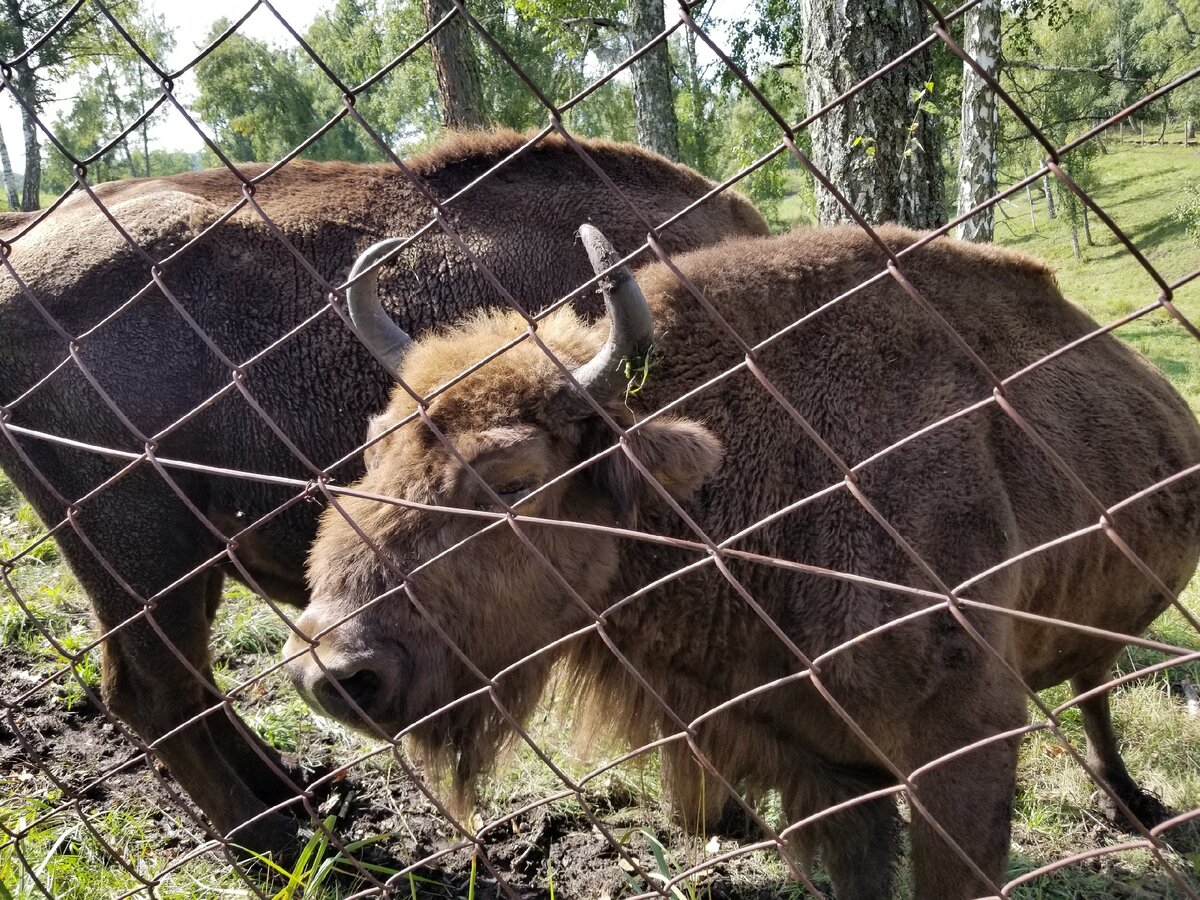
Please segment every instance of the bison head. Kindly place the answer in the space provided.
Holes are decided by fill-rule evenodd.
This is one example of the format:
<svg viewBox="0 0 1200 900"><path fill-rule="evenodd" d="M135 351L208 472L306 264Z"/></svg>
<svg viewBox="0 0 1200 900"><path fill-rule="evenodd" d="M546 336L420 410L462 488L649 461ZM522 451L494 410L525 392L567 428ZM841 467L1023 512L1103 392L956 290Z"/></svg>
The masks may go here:
<svg viewBox="0 0 1200 900"><path fill-rule="evenodd" d="M380 312L372 269L389 247L363 253L352 275L349 303L358 329L400 380L387 409L371 423L364 478L326 512L309 559L310 602L285 650L290 675L309 703L353 726L390 737L408 728L430 761L448 766L464 783L484 767L508 725L488 696L491 691L516 718L527 713L543 687L554 654L537 652L591 622L591 611L606 607L623 545L611 526L629 526L645 504L661 501L660 488L681 499L692 492L720 465L721 445L702 424L663 416L644 422L621 441L601 410L624 430L636 421L626 402L626 362L646 356L654 339L651 310L627 267L601 280L608 320L588 326L566 307L542 320L531 337L497 352L530 330L517 313L482 314L415 342ZM580 234L597 273L612 268L619 257L599 232L585 225ZM465 377L458 376L483 360L487 362Z"/></svg>

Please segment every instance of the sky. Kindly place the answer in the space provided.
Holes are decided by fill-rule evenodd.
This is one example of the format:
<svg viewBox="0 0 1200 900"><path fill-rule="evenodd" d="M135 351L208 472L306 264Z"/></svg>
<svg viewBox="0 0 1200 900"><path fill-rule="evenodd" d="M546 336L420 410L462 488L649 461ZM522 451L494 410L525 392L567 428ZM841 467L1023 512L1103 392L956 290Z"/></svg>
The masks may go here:
<svg viewBox="0 0 1200 900"><path fill-rule="evenodd" d="M162 13L168 26L174 27L177 46L166 62L169 67L178 68L194 57L199 50L212 22L222 17L235 21L255 5L252 0L143 0L144 7ZM177 111L170 107L165 115L160 115L151 135L153 146L171 150L197 151L203 147L203 141ZM15 171L22 171L24 163L23 137L18 106L6 90L0 93L0 125ZM268 8L260 5L241 27L240 33L276 44L293 47L294 41ZM332 8L336 0L274 0L274 7L298 33L302 34L317 15ZM709 7L716 17L734 15L742 7L744 0L718 0ZM42 114L48 125L59 115L70 110L68 100L48 104ZM176 88L176 95L186 107L195 96L190 89L190 78ZM673 23L677 16L673 2L665 2L666 20ZM75 91L70 83L60 86L60 95L69 98ZM702 46L701 59L706 54Z"/></svg>

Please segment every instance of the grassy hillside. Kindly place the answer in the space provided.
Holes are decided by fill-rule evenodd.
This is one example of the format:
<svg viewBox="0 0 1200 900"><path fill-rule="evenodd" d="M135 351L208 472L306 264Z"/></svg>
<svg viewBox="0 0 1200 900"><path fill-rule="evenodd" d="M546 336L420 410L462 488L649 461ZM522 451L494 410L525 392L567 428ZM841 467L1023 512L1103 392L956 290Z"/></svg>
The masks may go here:
<svg viewBox="0 0 1200 900"><path fill-rule="evenodd" d="M1089 192L1168 284L1200 268L1200 243L1187 235L1175 210L1185 186L1200 183L1200 148L1152 147L1119 149L1096 159L1097 186ZM1143 267L1104 224L1091 216L1092 247L1087 245L1080 231L1081 259L1073 258L1069 226L1063 216L1049 221L1041 191L1033 191L1035 226L1031 226L1026 193L1015 194L997 217L996 242L1041 257L1056 266L1058 279L1065 295L1084 306L1100 322L1107 323L1156 301L1160 288ZM1200 343L1179 326L1165 327L1170 316L1158 312L1121 328L1118 334L1161 367L1196 410L1200 412ZM1200 318L1200 279L1183 287L1173 299L1179 310L1194 321Z"/></svg>

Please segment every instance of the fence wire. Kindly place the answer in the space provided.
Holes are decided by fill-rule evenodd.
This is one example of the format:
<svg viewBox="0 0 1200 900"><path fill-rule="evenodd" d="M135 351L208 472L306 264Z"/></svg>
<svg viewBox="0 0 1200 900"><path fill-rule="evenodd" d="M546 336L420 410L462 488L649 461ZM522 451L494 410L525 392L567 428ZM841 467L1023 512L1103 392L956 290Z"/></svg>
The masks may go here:
<svg viewBox="0 0 1200 900"><path fill-rule="evenodd" d="M93 156L78 158L30 108L43 137L74 166L75 183L42 212L21 218L0 242L6 292L55 347L51 367L12 365L20 383L0 383L2 455L23 492L38 495L46 529L0 558L0 578L23 620L5 627L59 660L53 672L10 672L0 697L5 743L2 778L28 784L26 808L0 820L8 877L29 896L60 896L49 860L93 840L104 865L129 876L110 896L316 896L318 879L333 896L553 896L550 841L574 846L595 879L579 896L766 896L798 883L815 897L830 889L812 870L810 852L829 833L874 849L873 837L835 829L846 815L903 800L906 818L941 841L937 865L957 869L986 896L1006 896L1059 870L1138 850L1149 854L1176 895L1200 898L1200 883L1173 841L1200 809L1166 811L1151 822L1097 757L1080 749L1073 723L1111 689L1199 660L1200 623L1121 514L1195 477L1200 460L1161 460L1159 479L1128 496L1109 497L1063 457L1023 401L1023 386L1127 325L1161 312L1193 339L1200 334L1175 301L1200 270L1170 280L1063 166L1072 153L1200 74L1194 69L1060 147L954 39L951 25L981 0L945 12L927 0L928 37L813 115L789 123L681 2L672 24L568 100L553 100L461 0L413 44L357 86L339 77L268 0L258 2L184 66L171 72L145 51L102 0L80 0L23 56L0 64L2 90L23 106L13 68L88 9L108 20L162 86L160 97ZM436 404L495 372L497 361L533 347L569 385L580 370L551 347L554 318L563 307L591 302L623 263L656 260L670 270L733 361L636 418L581 393L610 436L535 488L529 498L552 497L584 472L622 461L675 517L676 532L539 517L504 499L449 432ZM806 127L938 43L969 65L1042 148L1042 166L943 227L906 242L866 221L799 145ZM1050 175L1078 198L1158 287L1142 306L1004 374L945 315L946 298L923 289L913 263L953 227ZM366 422L329 416L294 433L305 406L284 399L325 389L291 380L298 352L315 378L350 380L354 363L312 348L324 334L360 335L346 308L347 290L376 276L346 274L354 255L383 238L395 239L375 272L429 253L464 262L520 323L467 365L429 387L397 380L398 415L364 440ZM691 32L779 126L779 144L729 179L702 187L661 216L565 122L570 112L672 35ZM987 392L856 460L841 453L765 361L807 325L887 286L900 290ZM706 294L705 281L681 254L688 232L747 176L787 156L845 208L884 265L782 328L750 333ZM1090 508L1090 523L1061 522L1056 536L958 579L940 573L870 488L872 474L925 439L985 413L1007 423L1057 476L1036 491L1074 493ZM425 165L399 157L356 102L454 22L463 21L543 104L547 124L487 157L446 190ZM822 486L716 534L638 450L642 439L700 397L735 381L770 399L777 424L820 450L831 476ZM941 617L972 647L972 660L1019 683L1034 720L1003 723L917 763L890 755L838 678L846 659ZM1087 774L1101 800L1127 824L1128 836L997 875L964 844L963 821L998 815L990 809L952 809L921 785L975 754L999 753L1036 731ZM236 164L176 96L177 84L257 13L272 15L344 98L342 109L270 166ZM591 175L638 242L621 243L604 270L533 305L512 263L475 240L464 212L490 183L520 179L547 146L561 147ZM688 591L696 573L711 573L767 639L754 647L786 672L696 712L677 709L614 622L656 598ZM1108 542L1192 632L1186 640L1153 639L989 603L980 586L1089 539ZM164 106L186 119L232 178L208 197L220 210L186 234L158 235L128 217L127 195L91 184L89 171ZM488 552L501 534L526 552L520 563L554 586L574 625L514 659L475 658L480 642L420 590L421 579ZM846 760L797 750L795 779L848 777L863 788L801 809L771 807L770 785L748 783L712 750L724 716L791 688L821 698L816 728L836 727L858 743ZM319 226L306 234L283 207L308 176L298 156L343 122L363 130L420 208L419 218L352 222L354 252L332 263ZM322 659L321 648L361 620L376 628L400 607L407 622L475 681L397 728L365 710L384 688ZM664 724L637 745L574 758L558 738L575 727L553 701L573 688L556 681L541 707L510 689L586 644ZM300 283L272 287L267 262L246 261L248 282L325 299L276 323L282 333L250 352L231 336L241 323L206 318L184 280L251 226L265 231ZM747 540L834 498L849 498L915 575L911 583L757 552ZM301 628L296 594L277 588L299 573L277 570L271 543L322 508L327 529L344 522L367 551L344 551L365 573L369 600ZM253 714L257 702L278 697L284 668L301 662L321 669L328 694L373 740L336 737L336 767L288 766L253 735L272 726ZM994 644L998 621L1143 648L1157 655L1054 705L1019 675L1009 646ZM793 621L777 621L757 569L904 598L911 611L812 652ZM188 596L212 615L226 573L249 586L295 648L251 673L232 667L213 676L207 625L181 631L175 599ZM528 791L499 808L454 788L406 750L408 737L430 732L461 747L502 743L492 726L461 736L437 728L459 716L512 730ZM742 824L674 859L645 835L659 823L633 819L613 796L643 778L661 756L667 790L699 782ZM433 455L489 495L477 510L357 485L363 451L383 457L419 429ZM66 247L83 209L97 210L117 237L119 297L59 302L45 276L47 245ZM618 538L623 551L691 560L599 605L579 575L561 571L545 549L547 528L571 541ZM48 617L19 575L45 556L52 540L105 596L93 637L80 641L73 622ZM219 389L200 396L176 368L154 383L127 383L153 374L133 364L123 371L92 349L168 322L180 347L147 347L152 361L176 351L190 368L217 364L226 375ZM389 549L366 508L471 521L474 529L423 555ZM119 810L133 778L153 778L160 833L133 840ZM682 621L662 642L684 641L705 668L741 667L707 623ZM234 406L266 428L262 434L205 435L203 422ZM60 755L62 730L85 728L101 737L87 763ZM497 610L483 643L493 647L534 626ZM127 408L130 393L171 395L153 423ZM308 427L344 432L339 455L317 458ZM135 556L111 552L112 529L158 540ZM777 867L738 887L730 868L763 857ZM390 381L376 364L364 409L380 410ZM272 503L230 515L220 505L241 490ZM302 828L289 849L273 843L290 821ZM74 691L83 711L63 711L55 696ZM105 690L98 689L94 659L106 647ZM394 831L375 834L382 808L393 810ZM235 888L210 885L214 868L238 879ZM451 304L421 327L455 321ZM926 884L928 896L957 896L956 888ZM141 285L131 292L120 281L132 265ZM245 849L276 852L276 869ZM903 720L894 727L920 733L929 723ZM414 693L428 673L405 672ZM248 305L246 318L271 316Z"/></svg>

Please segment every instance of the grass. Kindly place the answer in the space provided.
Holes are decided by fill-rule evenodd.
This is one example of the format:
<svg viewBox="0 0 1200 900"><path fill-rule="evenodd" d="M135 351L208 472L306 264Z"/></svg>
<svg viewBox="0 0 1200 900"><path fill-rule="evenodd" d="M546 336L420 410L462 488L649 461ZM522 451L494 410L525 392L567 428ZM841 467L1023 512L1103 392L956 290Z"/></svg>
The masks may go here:
<svg viewBox="0 0 1200 900"><path fill-rule="evenodd" d="M34 879L58 898L116 897L159 875L195 844L195 828L162 802L160 790L147 770L124 776L119 788L69 804L48 778L0 744L0 825L19 841L0 834L0 899L43 897ZM98 685L97 652L79 653L92 639L85 597L63 564L51 539L37 543L44 528L5 478L0 475L0 559L21 558L8 575L15 594L0 588L0 663L0 681L5 699L23 696L42 679L57 676L37 709L16 711L34 722L96 723L82 687ZM1169 283L1200 266L1200 244L1187 238L1173 211L1181 185L1200 182L1200 151L1178 147L1125 148L1097 158L1094 196ZM1097 818L1091 783L1053 735L1043 729L1025 739L1021 756L1009 877L1015 877L1082 849L1112 846L1127 839ZM1112 701L1128 764L1140 782L1177 809L1200 809L1200 716L1189 715L1182 693L1187 681L1200 682L1200 663L1190 663L1138 678L1114 692ZM1049 260L1065 293L1106 324L1156 301L1160 288L1111 233L1093 218L1093 245L1082 244L1082 260L1074 259L1066 220L1048 220L1040 192L1034 192L1034 224L1023 192L1014 196L997 222L997 242ZM733 845L726 839L684 838L665 820L655 759L640 766L621 766L588 783L588 801L626 842L652 881L660 882ZM311 715L278 672L256 681L239 699L239 710L267 741L310 765L353 758L364 749L358 739ZM1179 894L1152 856L1140 850L1107 855L1042 876L1015 892L1028 900L1104 897L1163 898ZM274 664L287 631L272 610L243 589L230 586L213 634L214 672L225 690ZM1200 411L1200 343L1161 311L1122 326L1117 333L1163 370L1196 411ZM571 854L580 854L584 839L600 844L577 801L568 798L533 813L548 821L545 854L531 870L549 896L572 896ZM337 897L348 885L333 879L340 860L317 831L296 863L264 881L266 897ZM561 790L562 785L532 753L518 746L509 765L483 792L481 820ZM164 899L250 895L246 885L219 859L201 857L166 874L154 893ZM776 856L758 853L729 868L725 884L752 896L803 897ZM592 768L573 756L564 725L546 706L532 725L535 738L573 778ZM471 856L463 852L453 863L463 875L452 887L417 877L398 886L400 895L469 897L478 891ZM401 780L385 755L354 768L360 790L387 798ZM1153 624L1152 637L1178 647L1200 651L1200 636L1181 614L1170 611ZM1169 862L1200 880L1200 838L1174 834ZM397 843L418 847L450 836L422 833L407 809L396 805ZM1136 672L1163 659L1153 651L1131 648L1120 658L1121 673ZM1181 312L1200 319L1199 281L1179 290L1174 299ZM1075 747L1084 746L1079 715L1070 708L1061 715L1061 728ZM682 897L711 897L712 881L700 875L678 886ZM645 889L646 883L628 884L612 856L606 859L617 880L612 897ZM1200 614L1200 580L1193 581L1182 598L1186 608ZM804 215L807 199L799 194L783 203L781 213ZM1070 690L1061 686L1043 694L1051 707L1068 701ZM114 862L113 851L131 864L136 876ZM49 645L42 631L53 634L62 652Z"/></svg>

